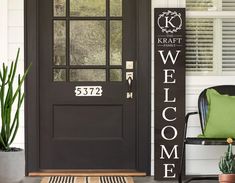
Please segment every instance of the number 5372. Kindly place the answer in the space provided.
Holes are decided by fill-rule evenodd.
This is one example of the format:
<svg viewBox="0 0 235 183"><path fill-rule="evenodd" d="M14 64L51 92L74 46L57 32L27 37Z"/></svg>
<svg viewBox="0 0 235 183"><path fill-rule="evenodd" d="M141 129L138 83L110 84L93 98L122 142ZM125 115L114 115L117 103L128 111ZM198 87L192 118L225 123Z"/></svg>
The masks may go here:
<svg viewBox="0 0 235 183"><path fill-rule="evenodd" d="M102 86L76 86L75 89L75 96L102 96L103 90L102 91Z"/></svg>

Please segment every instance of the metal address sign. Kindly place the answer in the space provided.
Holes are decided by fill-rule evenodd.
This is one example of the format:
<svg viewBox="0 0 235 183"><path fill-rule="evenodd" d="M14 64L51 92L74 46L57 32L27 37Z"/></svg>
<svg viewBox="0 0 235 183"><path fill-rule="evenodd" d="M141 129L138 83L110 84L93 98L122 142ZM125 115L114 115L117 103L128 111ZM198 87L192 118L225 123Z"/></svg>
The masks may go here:
<svg viewBox="0 0 235 183"><path fill-rule="evenodd" d="M102 91L102 86L76 86L75 89L75 96L83 97L94 96L102 96L103 90Z"/></svg>
<svg viewBox="0 0 235 183"><path fill-rule="evenodd" d="M178 176L179 168L181 157L181 151L183 143L184 113L185 115L185 9L181 8L156 8L154 20L155 20L155 70L155 179L159 180L172 179L176 179Z"/></svg>

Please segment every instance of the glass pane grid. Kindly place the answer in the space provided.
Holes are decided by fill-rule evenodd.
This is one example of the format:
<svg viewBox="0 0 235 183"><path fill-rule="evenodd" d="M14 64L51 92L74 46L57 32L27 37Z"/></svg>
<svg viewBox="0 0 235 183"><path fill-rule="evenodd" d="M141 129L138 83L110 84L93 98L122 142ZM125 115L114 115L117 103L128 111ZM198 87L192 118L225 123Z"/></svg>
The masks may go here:
<svg viewBox="0 0 235 183"><path fill-rule="evenodd" d="M122 0L54 0L54 16L53 18L54 22L65 22L61 29L57 33L57 37L55 30L53 34L58 40L53 46L56 53L53 57L53 80L66 82L75 81L88 81L113 82L122 81L124 73L122 71L122 19ZM96 24L92 29L100 32L96 35L93 30L87 34L87 37L80 35L81 40L76 39L76 36L72 35L72 28L76 28L74 32L77 32L76 26L70 25L73 21L78 23L78 27L83 27L80 22L84 22ZM86 45L92 54L87 54L84 58L84 53L79 56L83 59L70 59L74 52L74 46L85 44L73 44L73 42L83 42L82 39L89 44ZM97 50L93 49L94 47L90 46L90 42L99 43L96 47ZM102 34L104 40L103 44L99 39L95 40L91 37L98 38ZM90 25L83 30L80 28L80 31L92 30ZM94 28L99 24L103 24L99 22L104 22L102 28ZM81 52L90 52L85 49L76 49ZM62 52L58 49L60 48L66 49L61 57ZM54 28L58 29L58 25L54 25ZM62 46L62 42L67 42L64 46ZM58 36L58 33L65 36ZM95 5L93 1L97 1ZM84 38L91 38L90 40ZM100 50L101 46L104 48ZM93 23L98 21L99 23Z"/></svg>

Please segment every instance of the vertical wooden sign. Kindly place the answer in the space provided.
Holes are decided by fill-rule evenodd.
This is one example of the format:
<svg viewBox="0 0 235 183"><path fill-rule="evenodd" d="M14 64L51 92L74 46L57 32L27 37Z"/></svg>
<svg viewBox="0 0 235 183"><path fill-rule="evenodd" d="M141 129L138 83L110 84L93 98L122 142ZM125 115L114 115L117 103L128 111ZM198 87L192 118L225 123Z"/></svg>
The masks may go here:
<svg viewBox="0 0 235 183"><path fill-rule="evenodd" d="M155 118L155 179L159 180L172 179L176 179L178 176L183 140L184 117L185 113L185 8L156 8L154 18L155 24L154 28L155 36L154 44L155 48Z"/></svg>

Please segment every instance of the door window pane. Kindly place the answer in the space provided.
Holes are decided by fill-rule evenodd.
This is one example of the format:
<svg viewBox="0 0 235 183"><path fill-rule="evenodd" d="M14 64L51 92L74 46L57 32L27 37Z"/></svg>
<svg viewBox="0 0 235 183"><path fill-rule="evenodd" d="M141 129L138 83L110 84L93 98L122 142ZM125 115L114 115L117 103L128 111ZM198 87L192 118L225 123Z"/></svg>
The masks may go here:
<svg viewBox="0 0 235 183"><path fill-rule="evenodd" d="M110 65L122 65L122 21L111 21L110 24Z"/></svg>
<svg viewBox="0 0 235 183"><path fill-rule="evenodd" d="M53 79L55 82L60 81L66 81L66 69L54 69L54 73L53 71L54 74Z"/></svg>
<svg viewBox="0 0 235 183"><path fill-rule="evenodd" d="M110 69L110 81L122 81L122 69Z"/></svg>
<svg viewBox="0 0 235 183"><path fill-rule="evenodd" d="M70 0L70 15L73 16L89 16L87 17L96 16L105 16L106 14L106 0Z"/></svg>
<svg viewBox="0 0 235 183"><path fill-rule="evenodd" d="M54 0L54 16L65 16L66 14L66 0Z"/></svg>
<svg viewBox="0 0 235 183"><path fill-rule="evenodd" d="M105 21L70 21L70 64L73 65L105 65L106 61L106 49L105 44L106 40L105 25Z"/></svg>
<svg viewBox="0 0 235 183"><path fill-rule="evenodd" d="M54 43L53 47L54 47L53 59L54 65L65 65L66 63L66 27L65 29L66 22L62 20L63 21L59 20L60 21L54 21Z"/></svg>
<svg viewBox="0 0 235 183"><path fill-rule="evenodd" d="M104 69L70 69L70 81L105 81L106 79L106 70Z"/></svg>
<svg viewBox="0 0 235 183"><path fill-rule="evenodd" d="M122 0L110 0L110 16L122 16Z"/></svg>

